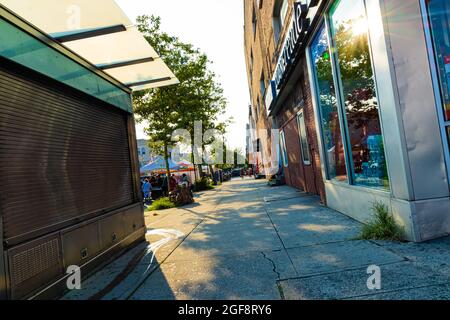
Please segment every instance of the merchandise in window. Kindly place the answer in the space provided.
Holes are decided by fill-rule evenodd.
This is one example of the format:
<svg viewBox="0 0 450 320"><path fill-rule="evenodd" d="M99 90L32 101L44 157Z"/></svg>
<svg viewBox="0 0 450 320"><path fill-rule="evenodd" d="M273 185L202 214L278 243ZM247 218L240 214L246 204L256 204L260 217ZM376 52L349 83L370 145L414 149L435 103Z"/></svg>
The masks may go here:
<svg viewBox="0 0 450 320"><path fill-rule="evenodd" d="M430 23L432 40L434 47L435 58L437 65L439 79L440 91L442 97L443 119L447 134L449 135L450 131L450 2L445 0L429 0L426 1ZM448 142L450 145L450 136Z"/></svg>

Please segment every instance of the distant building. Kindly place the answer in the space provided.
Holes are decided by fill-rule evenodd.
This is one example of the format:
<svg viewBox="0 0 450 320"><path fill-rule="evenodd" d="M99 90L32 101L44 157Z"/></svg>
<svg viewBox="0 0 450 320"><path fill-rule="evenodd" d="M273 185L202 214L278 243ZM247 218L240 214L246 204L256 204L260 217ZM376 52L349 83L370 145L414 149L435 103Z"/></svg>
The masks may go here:
<svg viewBox="0 0 450 320"><path fill-rule="evenodd" d="M154 160L154 155L151 154L152 152L151 148L148 145L148 140L143 139L139 139L137 142L137 148L139 160L140 167L142 167Z"/></svg>
<svg viewBox="0 0 450 320"><path fill-rule="evenodd" d="M247 125L247 156L248 160L254 171L257 176L264 177L264 168L262 159L261 144L260 140L257 133L256 121L254 115L252 106L250 104L249 109L249 122Z"/></svg>

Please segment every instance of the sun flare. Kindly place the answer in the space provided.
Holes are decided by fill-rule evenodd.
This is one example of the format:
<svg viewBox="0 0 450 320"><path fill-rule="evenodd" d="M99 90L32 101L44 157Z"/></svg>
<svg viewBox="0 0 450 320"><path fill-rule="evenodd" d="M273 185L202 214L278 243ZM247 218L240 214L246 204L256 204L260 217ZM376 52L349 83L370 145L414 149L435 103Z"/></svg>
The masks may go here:
<svg viewBox="0 0 450 320"><path fill-rule="evenodd" d="M351 25L352 32L354 36L359 36L363 34L367 33L368 29L368 22L366 18L361 17L353 22Z"/></svg>

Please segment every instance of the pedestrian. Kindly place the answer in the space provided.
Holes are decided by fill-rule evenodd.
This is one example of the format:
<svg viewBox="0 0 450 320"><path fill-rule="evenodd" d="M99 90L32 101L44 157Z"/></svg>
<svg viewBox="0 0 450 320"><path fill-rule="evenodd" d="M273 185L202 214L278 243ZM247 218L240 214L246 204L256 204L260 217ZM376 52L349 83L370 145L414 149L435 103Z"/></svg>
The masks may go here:
<svg viewBox="0 0 450 320"><path fill-rule="evenodd" d="M147 202L151 201L151 196L152 186L148 178L144 181L142 188L143 193L144 195L144 199L145 203L149 203Z"/></svg>
<svg viewBox="0 0 450 320"><path fill-rule="evenodd" d="M168 194L168 182L167 175L164 175L162 178L161 187L161 191L162 189L163 196L167 196Z"/></svg>
<svg viewBox="0 0 450 320"><path fill-rule="evenodd" d="M184 185L185 183L187 187L189 187L191 183L188 176L185 174L183 174L182 177L182 182Z"/></svg>
<svg viewBox="0 0 450 320"><path fill-rule="evenodd" d="M170 179L170 189L171 191L175 191L176 190L178 185L177 181L175 177L175 175L172 175Z"/></svg>

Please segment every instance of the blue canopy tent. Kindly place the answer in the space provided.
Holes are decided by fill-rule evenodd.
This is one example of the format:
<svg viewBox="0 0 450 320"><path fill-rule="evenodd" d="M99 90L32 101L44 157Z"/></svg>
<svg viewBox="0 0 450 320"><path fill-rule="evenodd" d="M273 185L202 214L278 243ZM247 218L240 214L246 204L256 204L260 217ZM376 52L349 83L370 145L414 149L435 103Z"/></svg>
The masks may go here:
<svg viewBox="0 0 450 320"><path fill-rule="evenodd" d="M140 169L141 173L145 173L155 171L164 170L166 169L166 165L165 161L163 157L158 157L156 160L143 167ZM180 168L181 167L169 158L168 160L169 162L169 169L172 170L179 170Z"/></svg>

